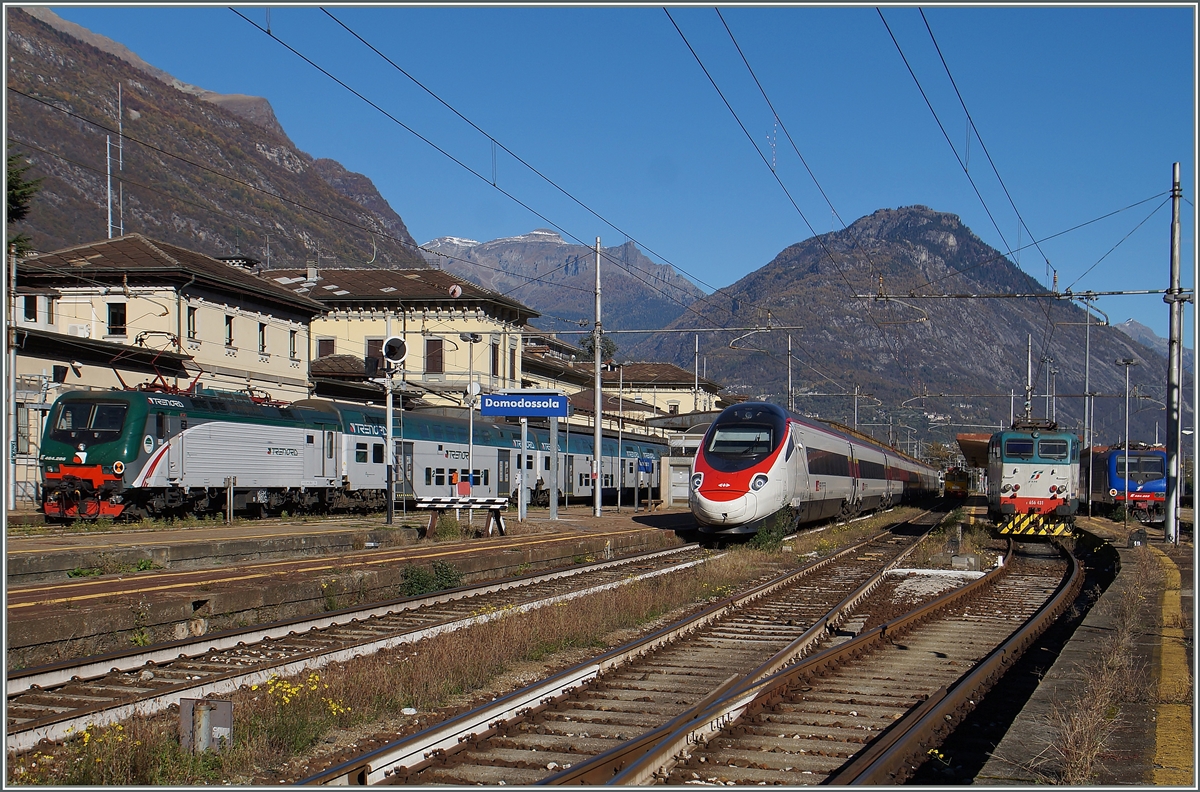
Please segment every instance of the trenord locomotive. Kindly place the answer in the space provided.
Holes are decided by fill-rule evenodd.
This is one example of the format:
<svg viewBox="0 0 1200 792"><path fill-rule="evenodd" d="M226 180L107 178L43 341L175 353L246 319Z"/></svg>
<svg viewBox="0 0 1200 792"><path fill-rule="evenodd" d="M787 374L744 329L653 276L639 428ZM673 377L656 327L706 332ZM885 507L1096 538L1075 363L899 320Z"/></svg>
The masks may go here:
<svg viewBox="0 0 1200 792"><path fill-rule="evenodd" d="M1130 444L1127 465L1123 446L1085 450L1080 461L1082 503L1092 503L1093 508L1103 513L1111 513L1116 506L1124 503L1127 491L1130 510L1129 514L1143 523L1156 523L1165 520L1166 482L1167 461L1165 448L1139 444Z"/></svg>
<svg viewBox="0 0 1200 792"><path fill-rule="evenodd" d="M310 398L286 405L262 404L238 393L182 394L135 391L79 391L60 395L51 408L39 454L43 475L42 510L49 520L162 517L215 514L224 511L231 486L234 511L261 516L283 512L373 510L386 507L386 413L380 408ZM457 481L471 481L473 497L506 497L524 485L534 503L547 489L551 471L549 430L529 426L526 452L522 454L519 427L476 419L472 444L468 442L468 420L438 411L394 411L397 497L457 496ZM601 488L603 500L616 500L618 486L625 486L629 503L641 468L641 482L654 484L666 446L662 441L626 433L619 453L616 437L602 439ZM591 465L594 448L592 433L567 434L559 429L559 492L568 497L593 498Z"/></svg>
<svg viewBox="0 0 1200 792"><path fill-rule="evenodd" d="M1079 498L1081 441L1074 433L1057 431L1055 422L1017 419L1010 429L993 434L988 445L988 499L989 511L1001 534L1042 536L1069 533L1073 528L1073 517L1078 510Z"/></svg>
<svg viewBox="0 0 1200 792"><path fill-rule="evenodd" d="M871 510L936 494L940 485L936 469L866 437L812 420L770 403L749 402L726 408L708 428L694 459L689 490L689 505L701 532L720 534L752 534L765 529L793 530L797 525Z"/></svg>

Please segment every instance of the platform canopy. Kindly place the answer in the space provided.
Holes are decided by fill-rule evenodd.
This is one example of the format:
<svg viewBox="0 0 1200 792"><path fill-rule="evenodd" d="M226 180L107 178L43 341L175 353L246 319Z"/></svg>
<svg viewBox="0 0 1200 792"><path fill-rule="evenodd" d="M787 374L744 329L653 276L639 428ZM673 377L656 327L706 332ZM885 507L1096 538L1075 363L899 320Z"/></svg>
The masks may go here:
<svg viewBox="0 0 1200 792"><path fill-rule="evenodd" d="M978 433L963 433L956 436L960 450L968 467L987 468L987 455L988 445L991 437L991 433L982 434Z"/></svg>

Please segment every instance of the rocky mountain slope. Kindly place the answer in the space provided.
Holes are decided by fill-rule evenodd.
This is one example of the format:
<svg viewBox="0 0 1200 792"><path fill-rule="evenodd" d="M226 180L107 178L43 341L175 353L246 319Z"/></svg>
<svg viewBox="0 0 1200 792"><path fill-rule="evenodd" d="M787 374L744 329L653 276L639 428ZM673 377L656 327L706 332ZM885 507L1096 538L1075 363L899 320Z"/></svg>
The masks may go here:
<svg viewBox="0 0 1200 792"><path fill-rule="evenodd" d="M1159 336L1150 328L1132 319L1113 326L1139 343L1156 351L1163 356L1167 356L1169 349L1169 339ZM1193 371L1193 351L1184 347L1183 352L1183 365L1185 371Z"/></svg>
<svg viewBox="0 0 1200 792"><path fill-rule="evenodd" d="M35 249L47 251L108 236L106 138L111 139L113 163L113 223L125 229L213 255L243 254L265 259L278 266L302 266L319 258L321 266L427 267L404 223L364 175L351 173L332 160L319 160L296 148L284 133L265 98L220 94L186 85L141 60L122 45L57 18L44 9L23 10L10 6L6 11L8 55L7 146L33 165L25 177L45 179L27 218L12 231L30 234ZM117 83L122 85L124 169L117 168Z"/></svg>
<svg viewBox="0 0 1200 792"><path fill-rule="evenodd" d="M859 424L877 435L903 438L907 432L948 440L954 432L983 431L1009 422L1010 411L1023 412L1028 338L1032 338L1034 417L1053 415L1064 428L1082 427L1086 360L1084 312L1070 299L930 299L914 295L1043 293L1047 290L974 235L956 216L916 206L878 211L839 231L791 245L765 266L695 305L696 311L681 315L669 327L700 330L716 327L760 328L763 332L699 332L702 373L747 396L787 402L788 334L792 340L792 374L798 409L848 423L853 422L855 386L873 398L859 398ZM1165 358L1115 328L1091 326L1090 389L1096 393L1095 418L1099 441L1116 441L1123 432L1124 370L1112 361L1130 356L1142 362L1130 374L1136 391L1131 409L1134 438L1153 438L1155 421L1165 430ZM695 335L662 333L626 351L636 359L667 359L691 369ZM896 299L876 299L880 292Z"/></svg>
<svg viewBox="0 0 1200 792"><path fill-rule="evenodd" d="M589 329L594 321L595 249L566 242L554 231L539 229L523 235L483 242L451 237L438 238L424 245L428 262L489 289L509 295L544 314L536 324L550 330L580 329L582 321ZM656 264L642 254L632 242L601 250L602 323L608 329L660 328L683 313L703 292L668 266ZM620 349L630 345L625 336L613 337ZM577 340L579 336L563 336L569 340Z"/></svg>

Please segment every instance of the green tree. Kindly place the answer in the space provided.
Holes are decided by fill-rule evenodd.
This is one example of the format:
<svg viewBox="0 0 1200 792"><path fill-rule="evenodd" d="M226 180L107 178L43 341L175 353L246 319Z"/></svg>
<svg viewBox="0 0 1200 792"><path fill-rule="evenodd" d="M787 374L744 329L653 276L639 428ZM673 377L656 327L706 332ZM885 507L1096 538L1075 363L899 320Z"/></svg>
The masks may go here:
<svg viewBox="0 0 1200 792"><path fill-rule="evenodd" d="M616 343L608 336L601 335L601 344L602 362L613 359L618 348ZM579 346L582 352L581 356L583 360L595 360L594 349L594 336L587 336L580 342Z"/></svg>
<svg viewBox="0 0 1200 792"><path fill-rule="evenodd" d="M21 156L18 152L7 156L7 223L19 222L27 216L32 199L41 188L42 178L27 180L24 176L31 166L19 164ZM15 244L18 255L23 255L31 249L31 241L27 234L22 233L7 237L6 254Z"/></svg>

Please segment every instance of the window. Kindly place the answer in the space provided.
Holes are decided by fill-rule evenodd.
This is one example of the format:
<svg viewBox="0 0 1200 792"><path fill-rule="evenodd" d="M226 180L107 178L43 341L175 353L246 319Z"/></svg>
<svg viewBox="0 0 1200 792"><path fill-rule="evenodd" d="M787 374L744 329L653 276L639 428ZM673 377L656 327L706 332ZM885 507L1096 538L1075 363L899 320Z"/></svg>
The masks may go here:
<svg viewBox="0 0 1200 792"><path fill-rule="evenodd" d="M752 424L736 424L727 426L719 426L712 434L707 451L711 454L725 457L756 456L770 453L774 446L772 427Z"/></svg>
<svg viewBox="0 0 1200 792"><path fill-rule="evenodd" d="M533 470L534 464L534 459L533 455L526 455L526 470Z"/></svg>
<svg viewBox="0 0 1200 792"><path fill-rule="evenodd" d="M432 485L432 469L428 467L425 469L424 482L426 486Z"/></svg>
<svg viewBox="0 0 1200 792"><path fill-rule="evenodd" d="M234 342L233 325L234 317L231 315L225 315L225 345L228 347L232 347Z"/></svg>
<svg viewBox="0 0 1200 792"><path fill-rule="evenodd" d="M332 459L334 455L334 432L326 432L326 454L327 458Z"/></svg>
<svg viewBox="0 0 1200 792"><path fill-rule="evenodd" d="M439 338L430 338L425 340L425 373L430 374L439 374L444 373L443 340Z"/></svg>
<svg viewBox="0 0 1200 792"><path fill-rule="evenodd" d="M1067 440L1059 439L1041 439L1038 444L1038 455L1044 459L1057 460L1066 460L1068 456L1068 444Z"/></svg>
<svg viewBox="0 0 1200 792"><path fill-rule="evenodd" d="M376 464L380 464L384 463L384 454L385 446L381 443L375 443L372 447L372 462Z"/></svg>
<svg viewBox="0 0 1200 792"><path fill-rule="evenodd" d="M16 452L19 454L28 454L30 450L30 439L29 410L26 404L17 403L16 408L17 434L17 445Z"/></svg>
<svg viewBox="0 0 1200 792"><path fill-rule="evenodd" d="M355 463L367 463L367 443L357 443L355 451Z"/></svg>
<svg viewBox="0 0 1200 792"><path fill-rule="evenodd" d="M37 320L37 296L33 295L28 295L24 297L24 320L34 322Z"/></svg>
<svg viewBox="0 0 1200 792"><path fill-rule="evenodd" d="M110 303L108 306L108 316L107 335L123 336L126 335L126 303Z"/></svg>
<svg viewBox="0 0 1200 792"><path fill-rule="evenodd" d="M668 410L669 414L674 415L679 414L679 402L668 402Z"/></svg>
<svg viewBox="0 0 1200 792"><path fill-rule="evenodd" d="M289 357L292 359L297 359L297 330L289 330Z"/></svg>
<svg viewBox="0 0 1200 792"><path fill-rule="evenodd" d="M498 342L493 342L491 345L491 366L490 373L492 377L497 377L502 375L502 372L500 368L500 347Z"/></svg>
<svg viewBox="0 0 1200 792"><path fill-rule="evenodd" d="M517 351L516 347L511 347L509 353L509 365L510 379L514 380L514 381L518 379L517 361Z"/></svg>
<svg viewBox="0 0 1200 792"><path fill-rule="evenodd" d="M260 322L258 324L258 350L260 354L267 354L267 327L266 323Z"/></svg>
<svg viewBox="0 0 1200 792"><path fill-rule="evenodd" d="M434 484L437 486L444 486L446 482L445 469L438 468L434 470Z"/></svg>
<svg viewBox="0 0 1200 792"><path fill-rule="evenodd" d="M805 452L810 475L849 476L850 472L849 457L835 452L808 447Z"/></svg>
<svg viewBox="0 0 1200 792"><path fill-rule="evenodd" d="M1021 439L1009 439L1004 442L1004 456L1007 458L1030 459L1034 456L1034 441L1028 437Z"/></svg>
<svg viewBox="0 0 1200 792"><path fill-rule="evenodd" d="M46 314L46 321L48 325L53 325L55 321L55 313L54 309L55 299L54 297L47 297L46 304L47 311Z"/></svg>
<svg viewBox="0 0 1200 792"><path fill-rule="evenodd" d="M331 338L322 338L317 340L317 357L319 358L335 354L336 349L335 344L335 339Z"/></svg>
<svg viewBox="0 0 1200 792"><path fill-rule="evenodd" d="M549 455L544 457L544 470L549 472L551 460Z"/></svg>
<svg viewBox="0 0 1200 792"><path fill-rule="evenodd" d="M368 361L375 360L373 366L370 362L366 363L368 374L372 373L372 369L376 372L383 372L385 368L382 350L383 338L366 338L365 357Z"/></svg>
<svg viewBox="0 0 1200 792"><path fill-rule="evenodd" d="M194 341L197 337L197 308L189 306L186 313L186 326L187 338Z"/></svg>

